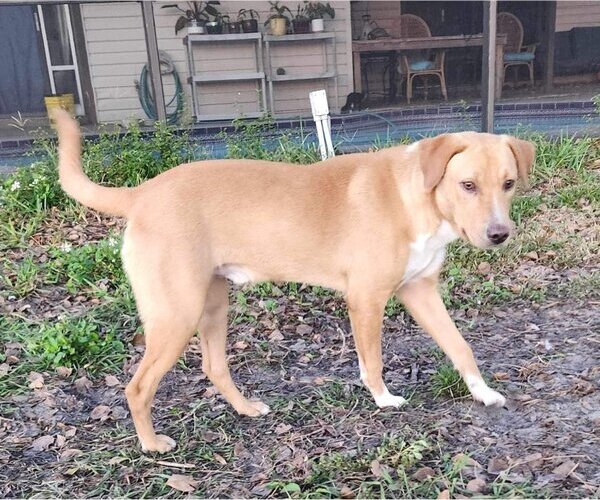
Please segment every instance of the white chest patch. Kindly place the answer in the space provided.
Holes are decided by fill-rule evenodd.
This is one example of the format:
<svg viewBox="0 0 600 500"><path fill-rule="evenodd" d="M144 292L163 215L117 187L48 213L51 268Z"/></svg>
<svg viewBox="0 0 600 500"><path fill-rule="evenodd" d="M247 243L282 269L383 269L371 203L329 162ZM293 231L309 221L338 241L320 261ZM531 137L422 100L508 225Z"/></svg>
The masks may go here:
<svg viewBox="0 0 600 500"><path fill-rule="evenodd" d="M428 276L440 268L444 260L446 253L446 245L457 238L458 236L447 221L443 220L435 234L419 234L416 239L410 245L410 252L404 273L402 285L419 277Z"/></svg>
<svg viewBox="0 0 600 500"><path fill-rule="evenodd" d="M239 285L254 281L252 275L249 270L241 266L233 264L225 264L215 269L215 274L227 278L235 284L239 284Z"/></svg>

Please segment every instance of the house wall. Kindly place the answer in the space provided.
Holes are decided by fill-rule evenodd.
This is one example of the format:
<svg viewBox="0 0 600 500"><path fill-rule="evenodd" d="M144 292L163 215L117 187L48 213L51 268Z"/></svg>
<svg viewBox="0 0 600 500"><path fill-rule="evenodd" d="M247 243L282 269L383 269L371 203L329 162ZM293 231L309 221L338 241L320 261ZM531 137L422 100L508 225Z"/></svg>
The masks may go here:
<svg viewBox="0 0 600 500"><path fill-rule="evenodd" d="M557 1L556 24L556 31L568 31L575 27L589 27L600 26L600 1L590 1L568 0L566 1Z"/></svg>
<svg viewBox="0 0 600 500"><path fill-rule="evenodd" d="M81 5L91 75L96 101L98 121L105 122L145 118L134 83L139 77L147 58L140 5L136 3L95 3ZM334 90L333 79L326 82L331 108L338 109L352 88L352 72L350 19L350 1L336 1L331 2L336 11L335 20L325 20L327 30L336 33L336 44L339 102L334 102ZM257 84L250 82L201 84L201 113L212 114L242 113L256 110ZM162 9L161 5L169 2L156 2L154 7L159 49L166 52L172 59L182 82L189 117L191 110L190 86L187 82L188 73L186 50L182 42L185 32L175 35L174 26L179 13L175 8ZM222 71L252 69L254 62L254 52L251 44L232 44L221 42L195 50L197 64L211 71ZM275 83L275 107L278 113L287 116L310 115L308 92L322 88L325 82L321 81ZM287 73L307 71L318 67L324 61L320 43L306 44L286 44L277 48L274 65L285 67ZM219 10L234 18L240 8L248 8L250 3L239 1L222 1ZM251 4L261 14L260 28L268 16L269 3L265 1L258 1ZM167 102L174 94L173 78L167 74L163 79Z"/></svg>

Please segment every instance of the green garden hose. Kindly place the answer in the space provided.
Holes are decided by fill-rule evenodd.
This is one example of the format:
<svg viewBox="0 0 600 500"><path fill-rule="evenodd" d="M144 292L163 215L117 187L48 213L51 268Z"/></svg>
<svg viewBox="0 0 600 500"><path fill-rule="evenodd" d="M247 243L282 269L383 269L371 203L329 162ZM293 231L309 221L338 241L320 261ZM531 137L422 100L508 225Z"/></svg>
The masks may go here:
<svg viewBox="0 0 600 500"><path fill-rule="evenodd" d="M171 99L166 105L167 109L176 102L176 106L175 110L171 112L167 112L167 124L176 124L184 108L184 95L179 76L170 57L164 51L159 51L159 57L161 68L161 75L165 75L172 74L175 86L175 93ZM136 87L141 105L147 117L153 120L157 119L156 105L151 90L152 86L149 80L149 71L147 65L144 65L141 72L139 82L136 82ZM164 70L163 65L167 67Z"/></svg>

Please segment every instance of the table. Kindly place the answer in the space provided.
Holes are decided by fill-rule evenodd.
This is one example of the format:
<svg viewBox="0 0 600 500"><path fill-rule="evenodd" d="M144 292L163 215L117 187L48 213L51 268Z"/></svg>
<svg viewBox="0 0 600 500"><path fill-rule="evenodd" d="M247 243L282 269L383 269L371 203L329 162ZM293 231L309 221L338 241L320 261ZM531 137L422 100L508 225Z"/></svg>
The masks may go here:
<svg viewBox="0 0 600 500"><path fill-rule="evenodd" d="M383 38L371 40L363 40L353 41L352 45L354 74L354 92L362 92L361 54L367 52L400 51L431 49L446 49L479 46L483 47L484 41L483 33L472 35L436 36L421 38ZM496 39L496 70L495 74L496 82L496 99L501 97L503 77L503 55L506 42L506 35L499 35Z"/></svg>

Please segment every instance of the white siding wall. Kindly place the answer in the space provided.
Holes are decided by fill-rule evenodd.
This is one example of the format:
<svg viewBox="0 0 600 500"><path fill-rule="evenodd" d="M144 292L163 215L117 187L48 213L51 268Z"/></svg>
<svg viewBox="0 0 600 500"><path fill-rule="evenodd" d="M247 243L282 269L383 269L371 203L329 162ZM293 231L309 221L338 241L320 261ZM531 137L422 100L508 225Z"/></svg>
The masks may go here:
<svg viewBox="0 0 600 500"><path fill-rule="evenodd" d="M124 3L120 4L82 4L82 12L90 67L99 121L127 121L134 118L144 118L133 81L138 79L146 58L146 52L140 5ZM333 80L326 83L331 105L338 108L352 88L350 1L331 2L336 10L336 19L326 21L326 30L335 32L340 103L333 103ZM223 84L202 84L202 112L206 114L227 114L234 110L240 113L256 110L256 85L251 82L234 82ZM170 55L180 76L186 95L186 105L191 108L190 86L187 82L188 73L185 47L182 42L185 32L174 33L174 25L179 13L174 9L161 9L162 1L154 5L159 48ZM205 51L196 50L198 66L208 67L208 71L221 71L251 69L254 63L254 53L250 44L207 44ZM309 92L323 87L324 81L275 83L275 106L277 111L288 116L310 115ZM286 44L276 49L274 67L285 67L287 73L307 71L319 66L323 58L320 43L310 44ZM220 11L234 18L239 9L251 7L247 1L221 1ZM250 5L261 13L260 27L268 15L269 2L256 1ZM164 80L167 101L173 94L172 77L166 76Z"/></svg>
<svg viewBox="0 0 600 500"><path fill-rule="evenodd" d="M567 1L557 1L556 26L556 31L568 31L575 27L589 27L600 26L600 1L596 0L590 1L569 0Z"/></svg>

